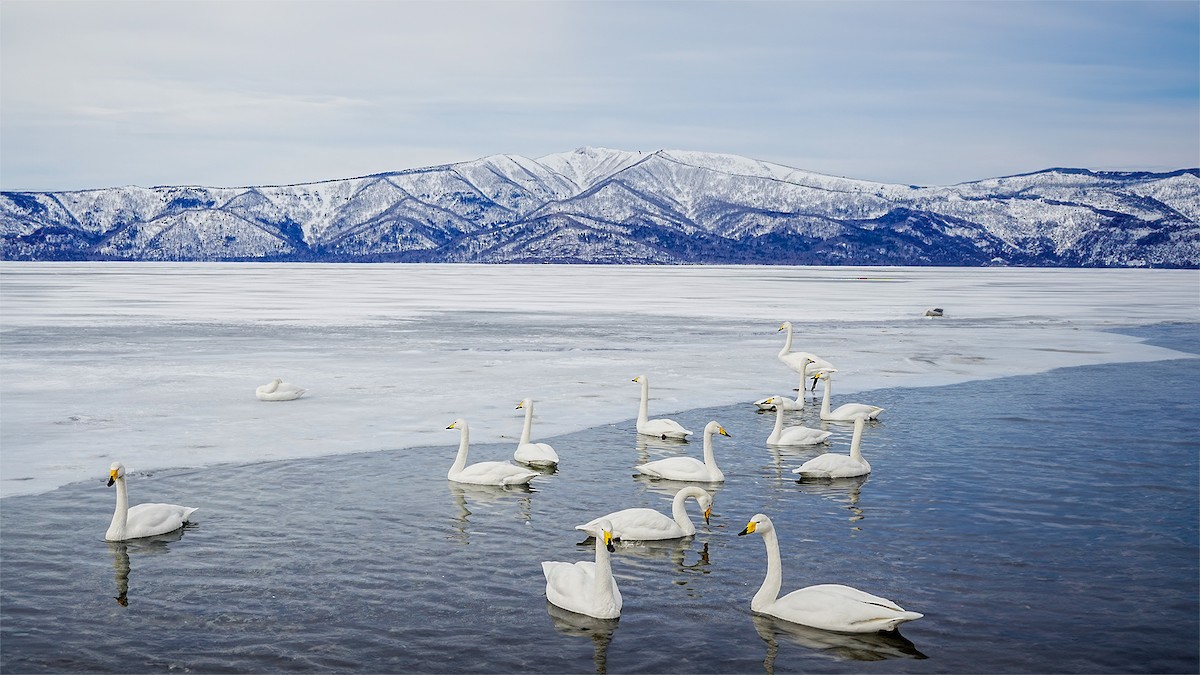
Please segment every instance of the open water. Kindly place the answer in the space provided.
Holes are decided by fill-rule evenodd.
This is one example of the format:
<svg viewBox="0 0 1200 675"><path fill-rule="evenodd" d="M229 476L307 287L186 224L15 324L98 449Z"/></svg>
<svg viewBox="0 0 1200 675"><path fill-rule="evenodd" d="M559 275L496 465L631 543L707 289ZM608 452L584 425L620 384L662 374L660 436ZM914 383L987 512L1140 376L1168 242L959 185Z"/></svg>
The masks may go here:
<svg viewBox="0 0 1200 675"><path fill-rule="evenodd" d="M199 522L171 538L115 544L103 541L115 497L102 478L0 501L0 670L7 672L244 672L324 670L370 672L946 672L1193 673L1200 670L1200 464L1200 358L1087 366L937 387L877 389L852 396L888 409L866 432L862 447L874 470L865 480L799 484L790 470L821 450L775 452L764 444L774 420L746 405L684 411L670 415L694 430L717 418L733 436L716 439L716 455L728 479L716 492L713 520L693 537L676 543L619 546L612 563L626 604L619 620L606 622L565 614L546 604L540 561L591 559L592 549L572 527L611 510L640 505L667 511L674 488L633 477L633 465L663 455L700 453L700 441L680 445L638 441L632 420L547 439L563 458L560 471L537 478L529 491L457 486L444 478L458 444L457 431L445 431L445 445L216 467L131 473L131 503L160 500L200 507ZM785 591L813 583L843 582L891 599L926 616L902 627L901 636L853 636L805 629L754 616L748 605L766 570L761 539L735 536L757 511L771 515L781 536ZM1167 324L1130 331L1169 348L1200 355L1196 324ZM471 460L511 458L511 443L473 444ZM827 450L847 452L851 425L828 424L836 432ZM791 418L816 427L816 405Z"/></svg>

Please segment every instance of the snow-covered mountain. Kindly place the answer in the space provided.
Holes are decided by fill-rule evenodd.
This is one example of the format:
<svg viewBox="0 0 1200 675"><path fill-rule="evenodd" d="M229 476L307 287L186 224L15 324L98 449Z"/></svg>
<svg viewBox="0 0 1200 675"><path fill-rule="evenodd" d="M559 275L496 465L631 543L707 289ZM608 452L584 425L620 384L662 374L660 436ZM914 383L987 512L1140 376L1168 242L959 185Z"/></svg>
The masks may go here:
<svg viewBox="0 0 1200 675"><path fill-rule="evenodd" d="M594 147L535 159L500 154L472 161L312 184L232 188L179 187L127 187L65 192L0 192L0 258L9 259L221 260L820 264L1200 267L1200 169L1153 173L1056 169L943 187L904 186L835 177L731 155L683 151L629 152Z"/></svg>

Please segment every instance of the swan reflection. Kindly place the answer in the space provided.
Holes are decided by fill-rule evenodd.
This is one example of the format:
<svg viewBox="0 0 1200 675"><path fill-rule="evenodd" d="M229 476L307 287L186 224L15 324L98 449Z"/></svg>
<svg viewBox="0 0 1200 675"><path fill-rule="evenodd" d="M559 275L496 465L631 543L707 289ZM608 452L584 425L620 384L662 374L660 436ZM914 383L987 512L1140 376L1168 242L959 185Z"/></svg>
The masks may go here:
<svg viewBox="0 0 1200 675"><path fill-rule="evenodd" d="M647 491L667 496L672 498L682 489L688 486L697 486L707 491L715 499L724 486L724 482L686 481L680 481L668 479L655 478L645 474L637 473L632 475L635 481L644 486Z"/></svg>
<svg viewBox="0 0 1200 675"><path fill-rule="evenodd" d="M165 534L131 540L106 542L113 556L114 577L118 594L114 598L118 604L123 607L128 606L129 578L131 570L130 552L138 555L147 554L164 554L170 551L168 544L180 540L186 528L182 528L173 532Z"/></svg>
<svg viewBox="0 0 1200 675"><path fill-rule="evenodd" d="M660 439L639 434L636 439L637 464L644 464L652 460L688 454L690 442L680 439Z"/></svg>
<svg viewBox="0 0 1200 675"><path fill-rule="evenodd" d="M869 479L869 475L850 478L828 479L820 479L802 478L796 481L801 492L816 495L834 502L844 504L846 508L851 514L848 520L853 524L852 530L861 530L857 523L865 518L865 513L858 505L860 500L862 487Z"/></svg>
<svg viewBox="0 0 1200 675"><path fill-rule="evenodd" d="M468 504L473 504L475 509L495 507L515 500L518 505L517 515L523 523L531 520L533 488L525 484L502 487L498 486L469 484L447 481L450 493L458 509L458 513L454 518L453 526L463 544L469 543L469 517L474 513Z"/></svg>
<svg viewBox="0 0 1200 675"><path fill-rule="evenodd" d="M826 631L781 620L767 615L753 614L752 618L758 635L768 645L763 668L772 675L781 640L808 649L817 650L840 659L859 661L878 661L901 658L924 659L928 657L917 649L915 645L897 631L861 634Z"/></svg>
<svg viewBox="0 0 1200 675"><path fill-rule="evenodd" d="M601 619L571 612L556 606L547 601L546 605L547 611L553 622L555 630L563 634L572 636L590 638L593 643L593 660L596 673L602 675L606 672L607 650L620 619Z"/></svg>

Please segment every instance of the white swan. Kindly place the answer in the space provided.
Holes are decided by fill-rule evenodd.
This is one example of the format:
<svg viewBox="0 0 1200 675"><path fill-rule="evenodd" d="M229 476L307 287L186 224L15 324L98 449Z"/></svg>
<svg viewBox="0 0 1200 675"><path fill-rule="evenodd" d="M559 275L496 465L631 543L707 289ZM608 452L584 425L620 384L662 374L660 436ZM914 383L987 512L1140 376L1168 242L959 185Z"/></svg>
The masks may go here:
<svg viewBox="0 0 1200 675"><path fill-rule="evenodd" d="M862 455L860 446L866 417L860 416L854 420L854 429L849 455L826 453L809 460L792 472L806 478L847 478L865 475L871 473L871 467Z"/></svg>
<svg viewBox="0 0 1200 675"><path fill-rule="evenodd" d="M824 380L824 388L822 404L819 419L831 421L852 421L859 417L864 416L868 419L876 419L886 409L876 406L857 403L846 403L830 411L831 397L832 374L836 369L818 373L813 380L820 379Z"/></svg>
<svg viewBox="0 0 1200 675"><path fill-rule="evenodd" d="M456 458L447 475L448 479L456 482L480 485L491 485L502 486L528 484L538 473L501 461L487 461L466 465L469 442L469 428L465 419L460 418L453 421L446 429L460 429L460 443Z"/></svg>
<svg viewBox="0 0 1200 675"><path fill-rule="evenodd" d="M622 598L616 581L612 574L609 553L615 550L612 544L613 532L611 523L601 520L592 532L595 539L595 561L581 561L574 563L547 561L542 562L543 573L546 579L546 595L549 603L569 611L602 619L614 619L619 617L622 606Z"/></svg>
<svg viewBox="0 0 1200 675"><path fill-rule="evenodd" d="M703 447L704 463L691 457L670 457L640 465L635 467L640 473L656 478L670 480L704 482L724 482L724 476L716 464L713 449L712 438L714 434L729 436L725 429L715 421L711 421L705 426Z"/></svg>
<svg viewBox="0 0 1200 675"><path fill-rule="evenodd" d="M791 321L784 321L777 331L787 331L785 344L776 357L791 369L801 375L802 381L802 391L811 388L815 388L815 380L812 387L807 387L804 382L806 377L810 377L822 369L831 369L835 367L829 362L809 352L792 352L793 328Z"/></svg>
<svg viewBox="0 0 1200 675"><path fill-rule="evenodd" d="M519 402L515 409L525 409L524 427L514 457L517 462L539 468L553 468L557 466L559 458L552 446L546 443L534 443L530 441L533 410L533 403L531 399L527 398Z"/></svg>
<svg viewBox="0 0 1200 675"><path fill-rule="evenodd" d="M113 517L105 536L106 541L122 541L170 533L183 527L188 521L190 516L199 507L190 507L161 503L143 503L129 508L125 472L125 468L121 462L114 462L110 465L108 487L116 485L116 505Z"/></svg>
<svg viewBox="0 0 1200 675"><path fill-rule="evenodd" d="M658 437L664 440L669 438L685 440L692 432L687 430L678 423L670 419L648 419L648 378L644 375L639 375L631 381L641 383L641 398L636 427L639 434Z"/></svg>
<svg viewBox="0 0 1200 675"><path fill-rule="evenodd" d="M686 511L685 502L690 498L694 498L702 510L706 524L710 518L713 501L711 494L699 487L687 486L678 491L672 501L672 517L668 517L653 509L647 508L629 508L602 516L575 528L587 532L594 532L601 522L607 520L611 525L614 538L623 540L639 540L644 541L674 539L695 535L696 529Z"/></svg>
<svg viewBox="0 0 1200 675"><path fill-rule="evenodd" d="M256 387L256 395L259 400L266 401L286 401L298 399L305 394L307 390L296 385L283 382L281 378L275 378L270 383Z"/></svg>
<svg viewBox="0 0 1200 675"><path fill-rule="evenodd" d="M778 596L781 587L782 575L779 544L772 521L766 515L756 514L738 536L754 533L762 535L767 551L768 560L766 576L761 587L750 602L752 611L799 624L825 630L858 633L867 633L893 630L901 623L921 618L922 614L905 610L892 601L840 584L820 584L799 589L782 597Z"/></svg>
<svg viewBox="0 0 1200 675"><path fill-rule="evenodd" d="M783 420L785 413L785 406L776 404L776 420L773 430L766 440L767 445L784 446L795 446L814 445L824 442L833 432L811 428L804 426L795 426L783 427ZM765 399L769 402L786 399L782 395Z"/></svg>

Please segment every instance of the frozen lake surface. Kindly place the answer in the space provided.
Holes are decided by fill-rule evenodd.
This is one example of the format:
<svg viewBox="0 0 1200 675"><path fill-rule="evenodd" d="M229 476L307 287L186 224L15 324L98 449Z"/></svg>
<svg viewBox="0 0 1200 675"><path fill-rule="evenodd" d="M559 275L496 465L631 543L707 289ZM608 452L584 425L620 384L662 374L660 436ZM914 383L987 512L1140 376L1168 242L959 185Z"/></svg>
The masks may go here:
<svg viewBox="0 0 1200 675"><path fill-rule="evenodd" d="M542 267L7 264L0 266L0 486L0 672L329 670L372 672L1195 672L1200 666L1200 493L1196 271L819 268L554 268ZM612 563L626 603L617 622L584 621L546 606L540 561L590 559L574 524L632 505L667 510L674 486L633 478L634 464L676 454L699 455L700 443L645 442L633 432L639 390L631 377L651 376L651 415L674 417L694 430L717 418L733 436L715 441L726 482L715 489L714 518L691 538L670 544L620 546ZM819 450L778 451L764 445L774 418L756 412L748 401L795 388L798 379L775 360L783 319L797 323L797 345L838 365L835 399L871 402L888 410L866 430L862 448L874 470L865 480L799 483L789 471ZM839 635L766 620L748 609L766 567L763 543L736 534L757 511L771 515L781 533L785 591L812 583L850 583L926 615L892 637ZM534 436L555 445L563 464L527 491L461 487L444 479L459 437L444 427L457 416L472 420L472 461L511 458L522 417L513 407L525 395L537 401ZM131 501L167 501L200 507L197 524L163 541L103 542L115 495L102 483L114 458L129 466ZM289 403L259 403L252 390L276 375L311 388L308 397ZM851 427L818 421L812 404L789 419L835 432L827 451L847 452ZM947 310L940 320L920 316L935 304Z"/></svg>

